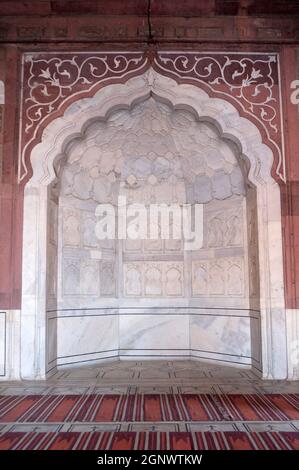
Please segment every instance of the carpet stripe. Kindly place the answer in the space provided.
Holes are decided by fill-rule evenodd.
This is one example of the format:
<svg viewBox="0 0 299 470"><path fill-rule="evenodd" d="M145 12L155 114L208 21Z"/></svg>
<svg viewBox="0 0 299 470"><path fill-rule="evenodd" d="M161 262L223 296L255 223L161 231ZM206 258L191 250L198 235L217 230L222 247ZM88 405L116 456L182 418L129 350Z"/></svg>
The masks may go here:
<svg viewBox="0 0 299 470"><path fill-rule="evenodd" d="M34 396L30 397L26 396L28 397L22 399L18 404L12 407L2 415L0 421L3 422L8 422L21 421L23 416L32 406L34 404L42 397L38 396Z"/></svg>
<svg viewBox="0 0 299 470"><path fill-rule="evenodd" d="M60 401L50 413L47 418L47 422L58 422L65 421L68 415L72 410L78 399L78 397L76 396L71 395L69 396L65 396L64 395L63 400Z"/></svg>
<svg viewBox="0 0 299 470"><path fill-rule="evenodd" d="M258 395L254 394L250 395L164 394L102 394L98 395L31 395L20 397L9 396L0 401L0 419L0 423L21 422L47 422L51 423L58 422L134 422L211 421L286 421L299 419L299 406L298 395Z"/></svg>

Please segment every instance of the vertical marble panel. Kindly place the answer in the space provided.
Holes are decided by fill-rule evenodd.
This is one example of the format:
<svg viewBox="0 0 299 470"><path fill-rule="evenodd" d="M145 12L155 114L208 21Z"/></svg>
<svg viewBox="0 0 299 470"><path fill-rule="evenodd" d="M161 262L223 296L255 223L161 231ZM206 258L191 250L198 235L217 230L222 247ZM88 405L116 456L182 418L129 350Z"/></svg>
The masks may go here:
<svg viewBox="0 0 299 470"><path fill-rule="evenodd" d="M175 296L179 297L182 296L183 291L182 272L178 269L175 267L171 267L166 271L166 275L165 290L167 296Z"/></svg>
<svg viewBox="0 0 299 470"><path fill-rule="evenodd" d="M47 274L47 278L48 296L51 297L56 297L57 293L57 246L56 246L49 242L48 247L48 257Z"/></svg>
<svg viewBox="0 0 299 470"><path fill-rule="evenodd" d="M228 295L237 296L241 296L243 293L244 283L243 278L243 274L241 266L237 264L230 264L230 265L227 270L227 293Z"/></svg>
<svg viewBox="0 0 299 470"><path fill-rule="evenodd" d="M107 297L111 296L115 296L116 292L116 283L115 274L114 263L109 261L103 261L102 263L102 267L100 273L100 292L101 296L107 296Z"/></svg>
<svg viewBox="0 0 299 470"><path fill-rule="evenodd" d="M142 295L142 275L140 269L138 265L129 264L124 266L124 291L126 296L139 297Z"/></svg>
<svg viewBox="0 0 299 470"><path fill-rule="evenodd" d="M80 261L77 259L64 259L63 276L63 293L65 296L72 295L80 295Z"/></svg>
<svg viewBox="0 0 299 470"><path fill-rule="evenodd" d="M15 381L20 380L20 361L21 357L20 350L20 310L7 310L5 311L0 311L0 380L8 381L13 380Z"/></svg>
<svg viewBox="0 0 299 470"><path fill-rule="evenodd" d="M54 245L57 245L58 241L57 238L58 232L58 209L57 205L54 201L50 199L49 204L49 215L48 213L49 220L49 225L48 223L49 231L49 242Z"/></svg>
<svg viewBox="0 0 299 470"><path fill-rule="evenodd" d="M6 312L0 312L0 376L5 376L6 372Z"/></svg>
<svg viewBox="0 0 299 470"><path fill-rule="evenodd" d="M80 291L81 295L99 296L100 292L99 266L99 262L95 260L82 260L80 264Z"/></svg>
<svg viewBox="0 0 299 470"><path fill-rule="evenodd" d="M57 344L58 340L57 331L57 318L55 317L50 317L50 315L48 312L47 331L47 370L49 371L56 367L57 363L56 361L57 357ZM54 311L52 314L53 315Z"/></svg>
<svg viewBox="0 0 299 470"><path fill-rule="evenodd" d="M114 315L93 315L83 316L85 315L73 316L61 316L57 319L58 327L58 363L61 364L75 362L79 360L86 361L90 361L98 359L117 355L119 346L118 341L118 318Z"/></svg>
<svg viewBox="0 0 299 470"><path fill-rule="evenodd" d="M84 213L82 219L83 219L81 232L82 231L83 246L87 248L94 248L98 247L99 243L98 239L96 238L96 234L95 230L96 222L95 217L91 215L93 214Z"/></svg>
<svg viewBox="0 0 299 470"><path fill-rule="evenodd" d="M221 247L224 245L223 227L223 223L221 219L217 217L213 217L213 218L209 220L208 237L208 245L210 248Z"/></svg>
<svg viewBox="0 0 299 470"><path fill-rule="evenodd" d="M163 290L162 281L162 273L159 267L151 265L147 265L144 271L145 296L161 296L163 293L162 288Z"/></svg>
<svg viewBox="0 0 299 470"><path fill-rule="evenodd" d="M233 361L234 356L239 363L243 358L250 363L251 353L251 345L250 318L245 316L239 317L236 314L233 316L221 314L209 315L191 315L190 332L191 349L195 351L199 351L203 353L212 353L216 359L218 354L220 359ZM225 355L232 356L226 358Z"/></svg>
<svg viewBox="0 0 299 470"><path fill-rule="evenodd" d="M213 262L210 264L209 275L209 286L210 292L212 296L214 295L216 296L225 294L225 276L224 263L220 261L218 262Z"/></svg>
<svg viewBox="0 0 299 470"><path fill-rule="evenodd" d="M63 217L63 229L64 245L69 246L80 246L80 228L81 224L79 211L72 210L68 208L64 210Z"/></svg>
<svg viewBox="0 0 299 470"><path fill-rule="evenodd" d="M208 289L208 284L209 280L208 275L208 263L202 262L193 262L192 268L192 292L194 296L203 296L207 295Z"/></svg>

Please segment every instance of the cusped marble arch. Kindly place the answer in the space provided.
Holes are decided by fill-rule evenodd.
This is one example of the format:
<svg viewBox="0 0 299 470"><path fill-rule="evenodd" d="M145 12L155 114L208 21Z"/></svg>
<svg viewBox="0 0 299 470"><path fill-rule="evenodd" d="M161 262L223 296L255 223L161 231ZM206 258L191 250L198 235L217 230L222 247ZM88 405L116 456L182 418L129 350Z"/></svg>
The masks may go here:
<svg viewBox="0 0 299 470"><path fill-rule="evenodd" d="M51 122L44 131L41 142L32 150L31 159L33 175L29 182L31 186L42 184L47 185L55 179L54 161L62 157L66 145L76 137L83 136L89 126L96 121L107 120L108 116L118 109L131 109L137 103L145 100L152 96L159 101L165 102L174 109L187 110L195 114L199 121L211 122L218 130L221 137L235 142L244 157L250 161L248 178L253 183L262 182L270 177L273 160L272 150L263 143L259 130L253 123L247 119L240 117L238 111L227 101L217 98L210 98L202 89L190 84L179 84L171 79L151 70L143 75L129 79L125 84L116 84L110 85L97 92L94 97L80 100L68 107L64 115ZM149 74L153 75L149 81Z"/></svg>

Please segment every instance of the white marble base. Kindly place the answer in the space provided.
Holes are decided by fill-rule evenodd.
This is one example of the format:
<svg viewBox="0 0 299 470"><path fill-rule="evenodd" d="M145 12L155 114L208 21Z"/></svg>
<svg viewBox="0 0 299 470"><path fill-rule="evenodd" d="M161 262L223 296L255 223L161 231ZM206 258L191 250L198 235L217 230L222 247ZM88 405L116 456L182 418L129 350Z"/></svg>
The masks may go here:
<svg viewBox="0 0 299 470"><path fill-rule="evenodd" d="M286 312L287 337L288 357L288 378L292 380L299 380L299 309L287 309Z"/></svg>
<svg viewBox="0 0 299 470"><path fill-rule="evenodd" d="M260 369L261 354L260 325L257 312L253 311L230 310L207 311L200 315L194 308L175 309L171 309L166 316L164 309L152 309L152 316L147 308L136 308L133 315L131 308L114 309L89 311L85 310L48 313L47 342L47 364L48 376L55 372L58 368L85 365L116 360L120 358L136 360L157 359L182 359L188 357L202 361L234 366L253 367L256 371ZM21 378L20 369L20 311L0 311L0 380L17 380ZM286 313L288 345L288 380L299 380L299 310L289 308Z"/></svg>
<svg viewBox="0 0 299 470"><path fill-rule="evenodd" d="M0 312L0 377L2 377L6 375L5 367L6 365L6 347L5 349L6 339L6 312Z"/></svg>
<svg viewBox="0 0 299 470"><path fill-rule="evenodd" d="M121 315L119 320L120 356L130 356L136 358L161 356L165 357L182 356L189 356L189 315L164 315L162 313L150 315L137 314L129 315Z"/></svg>
<svg viewBox="0 0 299 470"><path fill-rule="evenodd" d="M54 367L75 364L89 364L94 362L117 357L136 360L161 358L166 359L192 358L205 359L215 362L235 364L260 368L257 358L259 357L258 343L254 346L253 336L257 337L259 329L258 313L246 310L228 309L203 309L192 307L171 308L127 307L118 309L114 308L108 309L73 310L50 312L48 320L48 359L47 370L51 371ZM55 334L57 327L57 341Z"/></svg>
<svg viewBox="0 0 299 470"><path fill-rule="evenodd" d="M253 364L251 345L251 320L250 316L238 316L223 314L218 314L200 315L192 315L190 319L190 343L191 355L199 358L208 359L212 359L216 361L249 365Z"/></svg>
<svg viewBox="0 0 299 470"><path fill-rule="evenodd" d="M1 310L0 313L0 380L20 380L20 310L7 310L5 311Z"/></svg>
<svg viewBox="0 0 299 470"><path fill-rule="evenodd" d="M118 320L117 316L109 314L101 314L97 315L93 313L88 315L80 316L68 311L68 315L58 317L57 319L52 319L52 321L57 321L57 365L64 365L74 363L87 363L99 359L113 358L118 355L118 350L119 346L118 339Z"/></svg>

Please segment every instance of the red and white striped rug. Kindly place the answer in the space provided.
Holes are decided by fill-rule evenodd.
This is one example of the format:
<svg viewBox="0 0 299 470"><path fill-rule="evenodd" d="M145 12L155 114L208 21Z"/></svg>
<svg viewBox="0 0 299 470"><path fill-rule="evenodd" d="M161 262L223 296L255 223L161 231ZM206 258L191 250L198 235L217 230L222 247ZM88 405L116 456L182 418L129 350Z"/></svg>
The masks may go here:
<svg viewBox="0 0 299 470"><path fill-rule="evenodd" d="M244 431L193 431L189 425L190 432L158 431L149 431L147 423L194 423L220 423L249 422L280 423L299 420L299 394L239 395L186 394L105 394L103 395L48 395L0 396L0 449L24 450L39 449L67 450L71 449L124 450L138 449L145 450L241 450L268 449L299 450L299 432L286 432L283 423L280 430L266 430L262 432L246 431L246 426ZM55 431L45 428L54 424L77 424L100 425L100 430L95 430L90 425L90 431L78 430L62 432L60 425ZM140 430L126 431L109 430L108 423L140 423ZM35 432L36 424L45 423L40 432Z"/></svg>
<svg viewBox="0 0 299 470"><path fill-rule="evenodd" d="M251 432L151 432L146 432L42 432L38 433L32 432L13 432L0 435L0 450L299 450L299 432Z"/></svg>
<svg viewBox="0 0 299 470"><path fill-rule="evenodd" d="M136 422L149 421L153 422L186 421L274 421L299 420L299 394L237 395L183 394L134 394L130 395L112 394L104 395L41 395L19 396L0 396L0 422L64 422L68 421L85 422Z"/></svg>

